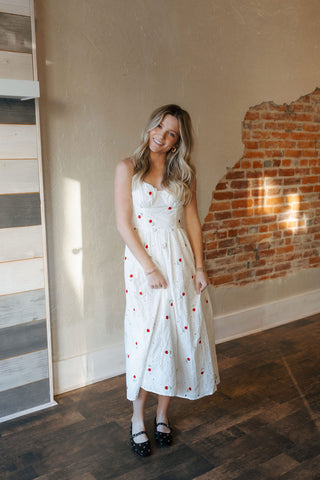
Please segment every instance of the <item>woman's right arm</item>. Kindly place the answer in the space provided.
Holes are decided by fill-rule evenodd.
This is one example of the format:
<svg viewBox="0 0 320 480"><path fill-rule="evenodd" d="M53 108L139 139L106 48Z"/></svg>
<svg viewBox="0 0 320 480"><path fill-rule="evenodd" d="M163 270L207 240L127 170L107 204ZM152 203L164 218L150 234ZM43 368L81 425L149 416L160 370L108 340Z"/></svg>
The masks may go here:
<svg viewBox="0 0 320 480"><path fill-rule="evenodd" d="M166 288L167 284L162 274L157 270L155 265L143 246L137 233L134 229L131 222L132 216L132 191L131 186L133 171L133 163L131 159L124 159L117 166L115 176L115 211L117 228L125 243L135 257L140 263L146 274L155 270L154 273L148 275L149 285L154 288L162 287Z"/></svg>

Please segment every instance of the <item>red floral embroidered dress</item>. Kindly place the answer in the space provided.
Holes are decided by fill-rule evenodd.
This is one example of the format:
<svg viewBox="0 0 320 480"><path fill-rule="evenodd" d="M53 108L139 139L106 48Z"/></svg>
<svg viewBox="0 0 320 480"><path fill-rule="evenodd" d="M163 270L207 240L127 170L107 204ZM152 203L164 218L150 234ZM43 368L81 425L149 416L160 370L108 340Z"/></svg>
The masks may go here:
<svg viewBox="0 0 320 480"><path fill-rule="evenodd" d="M195 269L193 253L183 225L183 207L173 194L166 190L159 190L143 181L133 188L133 216L132 221L146 250L169 283L167 289L151 289L143 269L127 247L125 251L125 274L126 296L125 333L127 396L128 400L136 400L140 387L148 391L163 395L196 399L213 393L219 380L213 332L213 314L207 288L199 295L195 293L194 281Z"/></svg>

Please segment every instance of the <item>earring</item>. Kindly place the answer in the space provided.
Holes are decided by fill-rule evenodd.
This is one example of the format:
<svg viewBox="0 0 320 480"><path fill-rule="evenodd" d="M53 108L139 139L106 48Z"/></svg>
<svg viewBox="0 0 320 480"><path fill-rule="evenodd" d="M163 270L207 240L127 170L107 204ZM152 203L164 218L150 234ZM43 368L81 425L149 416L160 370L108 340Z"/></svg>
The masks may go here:
<svg viewBox="0 0 320 480"><path fill-rule="evenodd" d="M175 148L177 147L172 147L171 152L174 153L175 153L177 149Z"/></svg>

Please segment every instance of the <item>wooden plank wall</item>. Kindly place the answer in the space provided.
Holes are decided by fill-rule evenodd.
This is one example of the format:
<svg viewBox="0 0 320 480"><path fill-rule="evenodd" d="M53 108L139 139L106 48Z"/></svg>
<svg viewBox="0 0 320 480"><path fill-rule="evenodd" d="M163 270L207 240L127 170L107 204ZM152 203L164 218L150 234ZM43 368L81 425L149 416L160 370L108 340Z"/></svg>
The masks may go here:
<svg viewBox="0 0 320 480"><path fill-rule="evenodd" d="M4 420L48 405L53 402L51 370L50 335L47 314L48 310L46 288L46 264L44 239L43 198L41 172L41 158L39 132L36 112L37 106L34 100L23 101L14 99L0 98L0 419ZM32 9L28 0L0 1L0 78L12 78L22 80L35 80L34 53L32 46Z"/></svg>

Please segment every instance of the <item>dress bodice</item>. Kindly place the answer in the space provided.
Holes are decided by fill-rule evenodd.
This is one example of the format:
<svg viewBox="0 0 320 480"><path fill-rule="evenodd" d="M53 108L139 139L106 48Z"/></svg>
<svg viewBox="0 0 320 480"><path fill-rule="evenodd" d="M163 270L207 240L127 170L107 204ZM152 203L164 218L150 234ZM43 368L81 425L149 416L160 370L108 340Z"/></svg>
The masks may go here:
<svg viewBox="0 0 320 480"><path fill-rule="evenodd" d="M174 194L165 189L161 190L146 182L140 182L132 188L133 207L132 222L133 226L138 229L166 229L181 228L183 220L183 206L181 201L177 200Z"/></svg>

